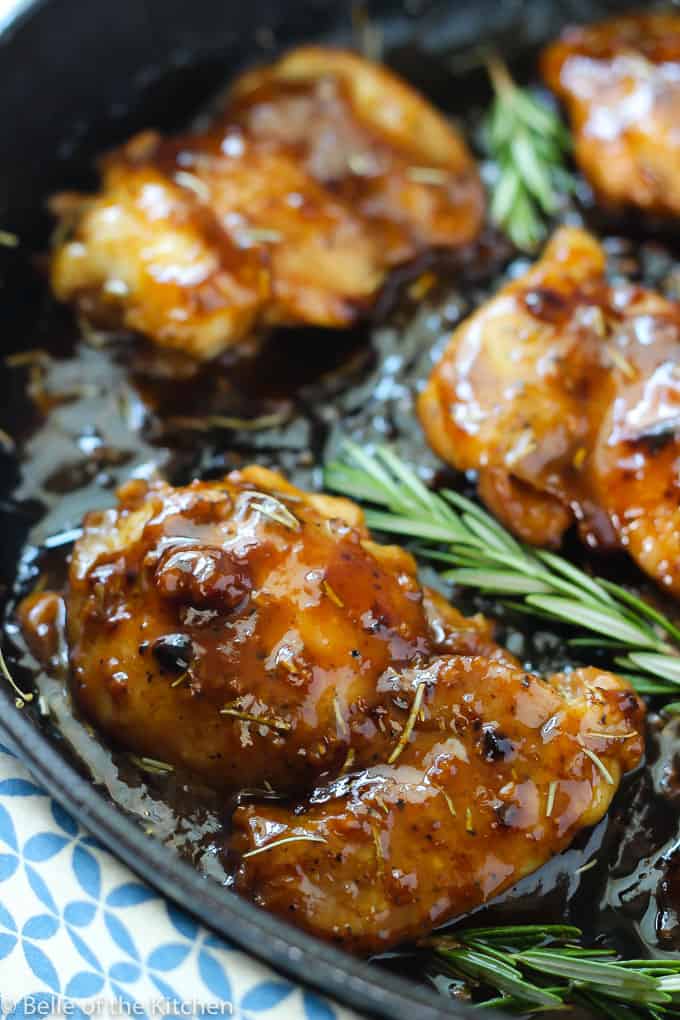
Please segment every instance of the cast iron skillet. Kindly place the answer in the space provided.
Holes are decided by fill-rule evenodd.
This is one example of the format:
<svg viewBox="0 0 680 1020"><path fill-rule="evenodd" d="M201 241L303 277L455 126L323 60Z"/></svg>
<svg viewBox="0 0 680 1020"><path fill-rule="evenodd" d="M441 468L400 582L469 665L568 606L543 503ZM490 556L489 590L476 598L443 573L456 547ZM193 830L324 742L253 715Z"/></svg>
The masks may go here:
<svg viewBox="0 0 680 1020"><path fill-rule="evenodd" d="M0 144L0 227L17 232L35 250L45 249L48 226L43 201L54 190L90 184L88 170L95 155L146 125L168 128L182 123L239 68L306 39L330 35L347 40L351 22L351 4L329 0L248 0L247 4L220 0L118 0L21 0L17 9L0 24L0 92L3 116ZM351 957L312 938L223 889L201 875L162 844L149 839L66 759L29 712L17 712L5 686L0 687L0 734L16 748L38 780L116 855L157 888L234 943L298 980L366 1013L407 1020L472 1015L469 1009L413 983ZM406 0L406 5L379 1L365 5L372 20L379 20L388 40L416 40L423 53L443 47L464 49L491 35L500 46L537 42L568 21L588 20L607 12L606 2L594 6L585 0L463 0ZM14 334L36 298L34 293L9 262L3 276L0 268L0 300L5 321L11 318ZM0 572L8 588L14 576L18 554L28 529L15 514L1 525ZM611 0L610 10L622 5Z"/></svg>

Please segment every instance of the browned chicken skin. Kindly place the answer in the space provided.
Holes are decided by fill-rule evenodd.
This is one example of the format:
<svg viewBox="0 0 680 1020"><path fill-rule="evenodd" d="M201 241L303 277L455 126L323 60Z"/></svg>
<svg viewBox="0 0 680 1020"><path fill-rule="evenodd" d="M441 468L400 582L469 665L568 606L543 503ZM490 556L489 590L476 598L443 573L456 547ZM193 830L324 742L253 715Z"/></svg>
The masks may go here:
<svg viewBox="0 0 680 1020"><path fill-rule="evenodd" d="M454 656L435 661L425 669L405 671L393 684L393 694L418 710L411 737L397 757L398 741L384 764L330 782L296 808L269 803L239 807L235 815L234 847L244 854L236 886L263 906L354 952L375 953L429 933L432 929L496 896L568 845L580 828L596 823L607 810L622 773L638 764L643 750L641 704L621 680L594 670L581 670L546 682L505 663L472 656Z"/></svg>
<svg viewBox="0 0 680 1020"><path fill-rule="evenodd" d="M368 538L360 509L348 500L304 493L273 472L252 467L218 481L173 488L165 483L129 482L121 491L118 509L88 514L73 553L66 599L73 693L86 716L128 750L186 768L224 793L256 787L297 799L236 809L231 849L243 855L236 889L309 930L358 952L372 952L427 933L436 925L480 904L539 866L606 811L623 772L640 762L642 707L623 680L588 669L546 681L522 671L512 656L494 643L487 621L464 618L439 596L418 584L414 559L399 547L377 545ZM24 602L19 613L30 644L43 658L53 652L49 628L63 616L55 593L38 593Z"/></svg>
<svg viewBox="0 0 680 1020"><path fill-rule="evenodd" d="M601 200L618 207L632 205L657 214L680 215L680 13L651 12L614 18L598 24L568 29L543 53L542 68L546 82L566 104L571 119L577 160Z"/></svg>
<svg viewBox="0 0 680 1020"><path fill-rule="evenodd" d="M51 279L55 294L95 322L138 330L162 346L175 347L197 357L211 357L262 325L309 324L337 327L351 323L375 298L388 270L428 249L457 246L474 239L483 218L483 194L475 165L461 137L421 96L389 71L350 53L316 47L297 49L270 67L245 74L236 81L217 120L204 132L164 140L152 133L139 136L103 160L101 192L55 203L69 236L53 252Z"/></svg>
<svg viewBox="0 0 680 1020"><path fill-rule="evenodd" d="M667 590L680 594L680 306L651 291L630 284L609 285L605 278L605 253L593 237L578 229L563 228L556 233L539 261L522 277L511 282L457 329L420 399L419 413L432 447L458 469L478 469L480 494L492 511L522 539L540 545L558 545L566 529L576 521L584 541L596 548L626 547L639 565Z"/></svg>

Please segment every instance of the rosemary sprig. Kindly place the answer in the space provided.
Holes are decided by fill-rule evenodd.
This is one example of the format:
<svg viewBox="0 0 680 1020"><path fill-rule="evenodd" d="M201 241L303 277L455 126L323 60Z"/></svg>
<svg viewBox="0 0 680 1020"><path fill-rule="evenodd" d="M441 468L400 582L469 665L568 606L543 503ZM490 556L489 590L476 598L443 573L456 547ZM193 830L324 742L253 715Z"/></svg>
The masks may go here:
<svg viewBox="0 0 680 1020"><path fill-rule="evenodd" d="M435 494L422 483L413 470L385 446L370 453L354 444L346 443L342 459L326 465L325 486L347 496L382 508L368 510L365 517L369 528L426 542L414 550L422 557L448 565L442 576L453 584L506 598L506 604L515 610L588 631L572 643L613 651L615 663L640 693L677 697L680 684L680 628L657 610L616 583L592 577L557 554L523 545L477 504L446 488Z"/></svg>
<svg viewBox="0 0 680 1020"><path fill-rule="evenodd" d="M494 90L495 96L484 124L483 134L486 148L497 169L497 177L492 189L490 213L494 222L500 226L519 249L533 251L546 234L544 218L554 215L559 206L561 195L573 188L573 180L565 165L565 157L571 147L569 133L557 113L529 91L516 86L501 58L494 56L487 59L487 68Z"/></svg>
<svg viewBox="0 0 680 1020"><path fill-rule="evenodd" d="M599 1016L637 1020L680 1016L680 961L663 959L621 960L613 950L583 947L581 929L567 925L511 925L498 927L465 929L452 935L429 938L425 943L455 976L476 987L480 997L478 1006L512 1009L521 1013L560 1009L575 1005L586 1005Z"/></svg>

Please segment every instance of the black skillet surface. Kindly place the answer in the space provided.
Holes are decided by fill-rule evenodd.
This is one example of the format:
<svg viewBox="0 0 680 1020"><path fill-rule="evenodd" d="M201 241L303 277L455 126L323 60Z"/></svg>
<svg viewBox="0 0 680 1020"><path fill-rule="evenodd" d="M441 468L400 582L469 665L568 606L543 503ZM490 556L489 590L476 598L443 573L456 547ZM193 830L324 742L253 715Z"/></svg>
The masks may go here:
<svg viewBox="0 0 680 1020"><path fill-rule="evenodd" d="M252 392L263 407L280 411L286 423L263 437L164 430L174 413L192 413L191 399L216 405L243 398L205 378L176 383L158 376L158 361L134 351L125 340L111 351L76 347L77 333L71 318L46 302L44 285L24 253L44 250L48 227L42 200L53 190L90 185L92 157L144 126L180 126L246 63L261 60L304 39L327 37L348 41L351 30L350 5L316 0L286 4L257 0L244 5L206 0L118 0L113 6L79 0L39 0L25 4L0 35L0 90L4 115L0 143L0 225L22 236L20 254L0 250L0 300L4 313L3 352L47 345L57 356L47 373L56 386L76 383L99 387L95 400L121 386L129 405L117 416L114 449L91 472L92 458L75 463L64 448L45 445L51 415L41 421L24 395L26 376L5 371L0 379L3 414L28 453L23 460L2 454L0 567L7 597L19 572L21 584L30 585L39 571L57 579L65 545L47 554L40 544L75 525L86 507L111 504L111 487L143 459L159 461L173 481L219 474L245 456L281 466L300 484L319 483L318 465L348 421L356 438L374 439L386 432L414 459L434 466L399 388L427 371L430 347L495 283L509 252L493 237L476 254L482 273L454 265L450 281L462 274L467 284L449 287L422 312L406 301L383 329L376 326L342 336L283 334L258 357L224 368L236 391ZM402 957L378 968L330 948L225 891L184 859L191 849L173 842L180 854L142 833L131 799L127 813L117 807L82 765L88 754L74 755L56 727L32 709L17 711L5 686L0 686L0 732L14 744L37 778L119 857L200 920L287 974L365 1012L397 1017L471 1016L470 1010L398 975L415 967ZM483 74L470 67L470 49L491 40L522 67L532 48L568 21L588 20L621 7L620 3L479 0L457 4L411 0L406 4L370 3L370 23L381 25L389 62L427 92L436 103L456 114L487 99ZM624 922L602 890L574 879L576 868L601 848L615 848L626 822L655 833L647 845L622 849L617 862L622 879L634 871L636 857L672 845L677 815L664 806L653 823L644 813L664 785L661 777L623 793L617 810L536 882L530 880L510 907L510 916L533 921L541 883L550 890L539 916L558 921L576 891L580 912L568 920L592 919L598 895L605 906L600 920L616 944L634 953L647 941L639 916ZM549 634L509 632L538 667L560 654L559 639ZM651 246L646 274L664 276L663 255ZM88 396L66 403L61 422L86 411ZM202 832L205 855L192 861L203 869L210 846L210 825ZM157 411L146 420L140 393ZM23 680L21 647L12 663ZM139 414L136 436L124 423ZM125 383L134 361L134 388ZM215 805L205 800L206 817Z"/></svg>

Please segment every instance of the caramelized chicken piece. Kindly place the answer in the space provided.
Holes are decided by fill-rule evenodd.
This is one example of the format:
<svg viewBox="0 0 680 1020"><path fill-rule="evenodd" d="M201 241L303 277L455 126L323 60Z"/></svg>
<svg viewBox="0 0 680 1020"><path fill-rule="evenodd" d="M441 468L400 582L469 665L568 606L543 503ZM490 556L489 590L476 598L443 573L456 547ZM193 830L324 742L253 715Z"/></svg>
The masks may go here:
<svg viewBox="0 0 680 1020"><path fill-rule="evenodd" d="M456 330L420 399L419 413L432 447L459 470L478 469L480 495L495 514L522 539L540 545L558 545L566 529L576 521L583 540L592 547L628 549L640 566L668 590L680 596L680 305L635 285L606 283L604 250L593 238L581 230L565 228L556 233L539 261L522 277L511 282Z"/></svg>
<svg viewBox="0 0 680 1020"><path fill-rule="evenodd" d="M74 303L82 314L98 324L122 326L143 333L160 345L178 348L199 358L211 357L262 325L305 324L339 327L352 323L374 300L388 270L430 248L459 246L474 238L483 218L483 194L474 162L460 136L419 94L386 69L347 52L311 47L296 50L272 66L238 78L218 119L203 132L165 140L150 132L137 137L102 161L102 188L97 194L56 201L68 239L58 244L52 258L51 286L59 299Z"/></svg>
<svg viewBox="0 0 680 1020"><path fill-rule="evenodd" d="M392 680L394 703L403 705L401 734L395 734L391 755L372 768L335 779L296 806L264 804L242 806L236 810L232 848L244 854L236 882L237 889L267 909L357 953L376 953L429 933L435 927L488 901L566 847L580 829L598 822L608 808L622 773L638 764L643 753L642 710L637 698L620 679L588 668L545 681L502 662L471 656L438 659L425 668L408 670Z"/></svg>
<svg viewBox="0 0 680 1020"><path fill-rule="evenodd" d="M412 557L400 548L371 543L357 506L343 499L304 494L267 469L249 468L220 482L197 483L177 489L163 483L130 482L121 490L119 508L88 514L73 552L67 597L68 633L75 699L87 717L126 748L191 770L212 786L232 790L269 784L278 791L304 791L323 773L337 774L348 757L365 766L383 760L392 739L392 694L386 679L402 669L453 649L512 660L492 642L488 625L477 619L465 620L439 597L421 590ZM25 629L37 654L47 642L39 627L46 614L30 599L21 610Z"/></svg>
<svg viewBox="0 0 680 1020"><path fill-rule="evenodd" d="M614 206L633 205L656 214L680 215L680 13L651 12L617 17L599 24L567 29L543 54L542 69L546 82L566 104L572 122L576 159L601 199Z"/></svg>

